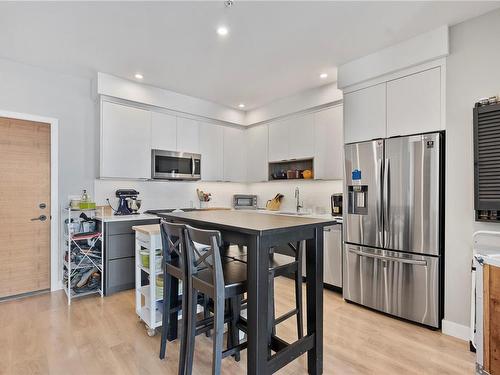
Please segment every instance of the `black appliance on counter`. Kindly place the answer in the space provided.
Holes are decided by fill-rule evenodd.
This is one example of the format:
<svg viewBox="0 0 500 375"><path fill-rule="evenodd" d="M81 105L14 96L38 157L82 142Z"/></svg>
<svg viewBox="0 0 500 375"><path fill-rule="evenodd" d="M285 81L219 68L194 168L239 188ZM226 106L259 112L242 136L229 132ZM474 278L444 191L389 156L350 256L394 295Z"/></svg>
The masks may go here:
<svg viewBox="0 0 500 375"><path fill-rule="evenodd" d="M115 215L127 215L138 214L138 212L134 212L129 206L128 201L131 199L136 201L139 192L133 189L119 189L115 191L115 196L119 198L119 202L117 210L115 211Z"/></svg>
<svg viewBox="0 0 500 375"><path fill-rule="evenodd" d="M337 193L339 194L335 194L331 195L331 212L332 216L342 216L342 193Z"/></svg>

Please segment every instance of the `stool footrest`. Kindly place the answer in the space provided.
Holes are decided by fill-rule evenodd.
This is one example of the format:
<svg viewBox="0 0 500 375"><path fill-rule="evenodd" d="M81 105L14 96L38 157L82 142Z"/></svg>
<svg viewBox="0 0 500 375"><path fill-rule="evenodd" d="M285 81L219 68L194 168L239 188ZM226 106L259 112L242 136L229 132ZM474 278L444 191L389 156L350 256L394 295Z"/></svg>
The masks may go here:
<svg viewBox="0 0 500 375"><path fill-rule="evenodd" d="M298 309L294 309L286 313L275 319L274 326L275 324L275 326L292 317L293 316L298 314Z"/></svg>

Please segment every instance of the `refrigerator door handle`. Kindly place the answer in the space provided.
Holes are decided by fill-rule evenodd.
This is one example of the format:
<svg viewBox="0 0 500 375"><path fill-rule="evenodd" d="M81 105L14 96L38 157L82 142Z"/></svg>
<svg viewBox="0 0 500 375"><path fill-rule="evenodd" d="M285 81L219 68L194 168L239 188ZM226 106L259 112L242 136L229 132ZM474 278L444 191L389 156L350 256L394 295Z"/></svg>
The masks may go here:
<svg viewBox="0 0 500 375"><path fill-rule="evenodd" d="M383 215L384 221L383 238L384 242L383 246L386 248L391 248L389 233L390 224L389 226L390 216L390 158L386 158L384 161L384 175L382 188L383 190Z"/></svg>
<svg viewBox="0 0 500 375"><path fill-rule="evenodd" d="M376 207L377 211L376 230L377 234L379 237L378 241L379 245L383 247L384 245L383 228L384 230L383 217L383 210L382 206L383 202L383 184L378 185L382 187L377 195ZM378 175L381 182L382 182L384 177L383 170L383 164L382 159L377 160L378 168Z"/></svg>
<svg viewBox="0 0 500 375"><path fill-rule="evenodd" d="M392 257L375 254L368 253L357 250L351 249L353 248L348 248L348 251L357 255L366 257L371 258L379 259L385 261L390 261L408 264L415 265L423 266L427 266L427 261L423 260L415 260L403 258Z"/></svg>

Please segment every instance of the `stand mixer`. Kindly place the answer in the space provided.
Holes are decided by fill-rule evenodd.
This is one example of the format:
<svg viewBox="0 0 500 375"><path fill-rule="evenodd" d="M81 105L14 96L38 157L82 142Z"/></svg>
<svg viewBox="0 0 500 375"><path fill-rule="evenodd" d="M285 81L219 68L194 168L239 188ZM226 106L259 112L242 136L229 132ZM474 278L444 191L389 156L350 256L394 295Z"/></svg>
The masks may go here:
<svg viewBox="0 0 500 375"><path fill-rule="evenodd" d="M115 211L115 215L126 215L139 214L138 210L140 209L141 205L141 200L136 199L140 192L133 189L120 189L115 191L115 195L119 198L119 202L117 210Z"/></svg>

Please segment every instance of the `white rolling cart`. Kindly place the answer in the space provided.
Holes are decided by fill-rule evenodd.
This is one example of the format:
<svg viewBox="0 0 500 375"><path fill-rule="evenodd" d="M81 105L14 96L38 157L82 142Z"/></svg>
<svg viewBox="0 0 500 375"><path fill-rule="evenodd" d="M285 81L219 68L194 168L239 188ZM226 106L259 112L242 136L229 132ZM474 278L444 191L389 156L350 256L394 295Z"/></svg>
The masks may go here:
<svg viewBox="0 0 500 375"><path fill-rule="evenodd" d="M149 336L154 336L156 332L156 328L162 326L162 315L160 303L163 301L163 285L157 285L157 276L163 276L162 263L162 247L159 223L151 225L141 225L131 227L135 232L135 243L136 287L136 312L139 317L145 324ZM149 285L143 285L142 278L142 270L149 276Z"/></svg>
<svg viewBox="0 0 500 375"><path fill-rule="evenodd" d="M70 305L73 298L81 297L93 294L100 294L103 298L104 282L104 267L103 263L104 245L103 237L104 233L103 227L98 230L96 222L93 231L88 231L80 221L80 216L82 213L94 220L98 209L75 209L68 207L64 209L67 216L64 235L65 249L63 256L63 287L68 299L68 305ZM89 273L88 277L91 277L91 273L94 268L100 273L100 284L87 290L83 287L80 289L77 288L78 282L77 277L82 277L87 271Z"/></svg>

